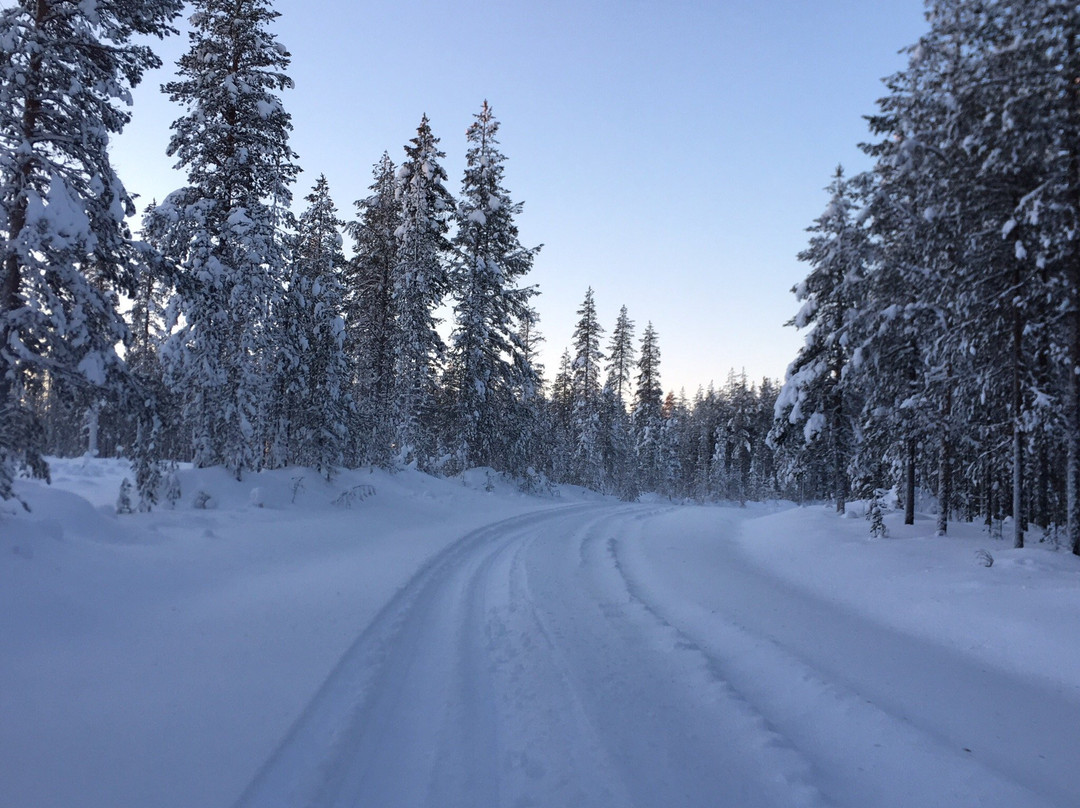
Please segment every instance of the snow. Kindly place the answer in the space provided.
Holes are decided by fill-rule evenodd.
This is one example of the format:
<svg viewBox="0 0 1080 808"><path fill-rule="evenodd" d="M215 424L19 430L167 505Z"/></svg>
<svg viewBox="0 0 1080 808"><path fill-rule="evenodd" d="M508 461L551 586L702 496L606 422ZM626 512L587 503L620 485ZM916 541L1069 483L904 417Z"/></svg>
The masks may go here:
<svg viewBox="0 0 1080 808"><path fill-rule="evenodd" d="M62 177L55 172L50 175L49 187L44 201L32 188L27 191L27 228L42 228L48 235L53 246L58 250L73 249L77 247L90 251L95 247L96 240L84 207L70 190Z"/></svg>
<svg viewBox="0 0 1080 808"><path fill-rule="evenodd" d="M827 426L827 422L823 413L819 412L814 412L806 421L804 428L804 438L808 444L814 440Z"/></svg>
<svg viewBox="0 0 1080 808"><path fill-rule="evenodd" d="M256 104L256 108L258 113L261 118L266 119L282 111L281 104L275 97L270 100L262 99L257 99Z"/></svg>
<svg viewBox="0 0 1080 808"><path fill-rule="evenodd" d="M34 510L0 505L0 780L5 808L177 806L621 806L1071 806L1080 803L1080 777L1071 761L1080 718L1080 560L1042 544L1015 551L970 525L950 526L949 538L935 538L933 517L920 515L913 527L888 514L889 539L869 539L867 521L781 504L743 508L679 506L660 499L630 505L566 486L547 498L527 496L488 468L443 481L414 472L346 471L330 482L297 467L235 480L221 468L178 471L183 495L175 510L117 516L114 503L129 464L117 459L52 460L54 485L19 480L18 493ZM993 567L979 565L977 550L993 554ZM195 508L204 493L215 507Z"/></svg>
<svg viewBox="0 0 1080 808"><path fill-rule="evenodd" d="M105 358L100 351L90 351L79 363L78 368L85 378L93 384L100 386L104 386L106 379L106 362Z"/></svg>
<svg viewBox="0 0 1080 808"><path fill-rule="evenodd" d="M950 524L948 537L935 536L935 518L921 515L912 526L903 525L900 512L886 517L889 539L868 540L868 523L839 524L827 509L804 507L747 523L741 545L755 560L794 584L814 588L828 581L828 596L884 624L981 658L986 664L1070 690L1080 700L1080 647L1069 637L1080 617L1080 558L1039 539L1039 529L1031 529L1028 549L1016 550L1003 540L991 538L982 524ZM975 553L984 548L995 558L991 569L980 567Z"/></svg>

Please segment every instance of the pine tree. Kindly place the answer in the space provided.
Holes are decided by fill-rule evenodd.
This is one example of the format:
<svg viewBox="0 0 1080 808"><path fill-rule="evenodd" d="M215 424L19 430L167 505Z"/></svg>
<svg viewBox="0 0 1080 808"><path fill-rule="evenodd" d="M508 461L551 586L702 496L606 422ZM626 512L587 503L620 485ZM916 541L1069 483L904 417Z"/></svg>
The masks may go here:
<svg viewBox="0 0 1080 808"><path fill-rule="evenodd" d="M286 73L290 56L268 29L278 15L265 0L199 0L191 17L190 49L178 61L178 79L163 88L187 112L174 122L168 151L188 173L189 186L170 195L155 211L155 232L169 234L162 248L177 266L176 282L184 324L174 335L167 355L172 385L185 396L185 416L193 430L194 461L200 466L222 463L237 477L260 466L266 436L261 433L266 414L273 336L267 317L283 284L285 256L278 229L289 221L290 186L298 172L288 138L292 123L277 94L293 86Z"/></svg>
<svg viewBox="0 0 1080 808"><path fill-rule="evenodd" d="M467 162L457 214L457 232L454 242L458 257L451 277L457 300L448 375L455 411L453 439L462 465L487 465L516 474L524 470L525 458L511 449L516 436L533 432L532 411L523 405L522 392L526 378L532 379L516 327L528 317L528 302L536 288L519 286L539 249L522 247L514 219L522 211L522 204L513 202L503 184L505 158L499 150L497 136L499 125L486 101L467 132Z"/></svg>
<svg viewBox="0 0 1080 808"><path fill-rule="evenodd" d="M356 202L358 219L347 227L355 242L356 255L346 267L343 279L347 351L355 368L354 396L356 404L352 454L357 462L389 465L392 453L393 435L391 425L394 385L395 349L397 342L393 293L399 243L396 233L400 223L399 185L394 164L385 152L374 168L370 195Z"/></svg>
<svg viewBox="0 0 1080 808"><path fill-rule="evenodd" d="M165 282L166 271L160 264L159 255L151 258L153 264L144 267L140 274L127 317L130 335L127 346L126 359L129 368L143 376L160 378L160 350L168 335L167 316L168 300L172 291ZM144 230L143 237L150 245L154 246L153 236ZM157 204L150 204L145 216L152 217Z"/></svg>
<svg viewBox="0 0 1080 808"><path fill-rule="evenodd" d="M453 198L445 187L446 173L438 161L446 155L439 150L428 120L424 114L414 139L405 148L407 160L399 169L401 218L397 233L399 244L394 272L393 302L395 315L394 426L396 451L402 462L428 465L438 453L433 422L437 395L436 374L446 348L436 328L439 322L435 312L449 290L448 264L452 250L447 234L454 209Z"/></svg>
<svg viewBox="0 0 1080 808"><path fill-rule="evenodd" d="M131 337L127 347L126 362L154 403L153 415L149 421L141 421L135 425L136 431L149 436L156 447L158 456L163 459L190 460L191 440L185 429L181 398L166 384L162 355L175 323L175 311L169 307L175 291L169 281L170 269L160 250L160 240L150 227L155 220L156 203L152 203L144 213L142 237L153 248L148 255L128 317ZM143 447L143 440L135 440L135 447Z"/></svg>
<svg viewBox="0 0 1080 808"><path fill-rule="evenodd" d="M127 336L118 308L118 295L134 293L140 252L124 221L134 210L133 202L111 165L107 151L110 134L119 133L128 122L129 89L160 62L148 46L132 44L134 35L165 36L182 5L176 1L71 3L52 0L21 0L0 12L0 262L0 500L13 497L12 479L23 471L47 479L42 424L27 405L45 386L74 391L103 391L115 397L132 393L140 408L143 403L114 348Z"/></svg>
<svg viewBox="0 0 1080 808"><path fill-rule="evenodd" d="M998 83L1007 77L997 96L1006 100L998 135L1012 147L1000 153L1003 159L1025 162L1038 161L1036 175L1026 185L1031 190L1018 200L1012 221L1020 232L1015 253L1028 291L1022 298L1028 317L1022 336L1043 336L1037 343L1046 352L1032 362L1035 378L1053 384L1061 403L1044 413L1045 407L1032 407L1026 425L1035 434L1051 430L1065 445L1065 515L1067 543L1074 554L1080 554L1080 18L1074 3L1058 0L1003 3L1004 24L1009 47L989 51ZM1045 300L1032 299L1031 287L1047 292ZM1054 364L1062 371L1052 382L1046 370ZM1046 391L1035 388L1034 400L1046 403ZM1052 475L1040 473L1044 486Z"/></svg>
<svg viewBox="0 0 1080 808"><path fill-rule="evenodd" d="M974 4L951 0L930 3L931 29L912 50L908 67L889 80L890 94L880 102L881 114L871 117L872 129L884 139L867 149L875 157L879 191L870 211L883 260L867 294L873 310L862 330L868 336L857 352L864 358L868 411L873 414L866 456L878 457L891 441L882 437L902 433L908 522L913 519L916 446L938 442L939 533L945 532L953 497L953 468L958 465L969 479L985 478L988 493L1008 474L1015 546L1022 546L1028 499L1025 452L1032 435L1054 428L1039 412L1049 384L1050 346L1067 344L1056 335L1064 307L1056 302L1046 247L1054 242L1040 228L1049 219L1039 197L1046 188L1046 157L1062 152L1047 138L1065 124L1064 118L1047 127L1036 112L1055 93L1040 85L1038 76L1060 78L1062 63L1042 61L1054 48L1031 34L1051 30L1051 40L1068 27L1046 26L1048 8L1033 9L1031 4ZM960 455L959 426L966 424L977 429L966 459ZM986 511L1002 509L1007 498L986 496ZM1045 501L1049 475L1042 473L1040 484ZM1057 97L1068 93L1067 81L1058 83Z"/></svg>

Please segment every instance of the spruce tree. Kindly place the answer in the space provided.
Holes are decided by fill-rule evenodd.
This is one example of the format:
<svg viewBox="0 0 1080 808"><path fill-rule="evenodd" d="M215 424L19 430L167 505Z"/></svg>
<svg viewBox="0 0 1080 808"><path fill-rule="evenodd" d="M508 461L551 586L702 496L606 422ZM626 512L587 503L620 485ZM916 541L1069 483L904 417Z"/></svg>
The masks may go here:
<svg viewBox="0 0 1080 808"><path fill-rule="evenodd" d="M635 355L633 343L634 333L634 321L629 318L625 304L620 310L608 347L607 378L606 384L611 388L618 399L626 404L630 398L632 377Z"/></svg>
<svg viewBox="0 0 1080 808"><path fill-rule="evenodd" d="M298 171L288 139L292 123L277 94L293 86L285 72L290 57L268 28L279 15L266 0L198 0L191 18L190 49L178 60L178 80L164 85L164 91L187 110L174 124L168 152L187 173L190 185L170 195L154 212L154 231L169 235L162 248L175 264L182 326L173 336L167 354L172 386L184 396L186 418L192 427L194 462L200 466L222 464L237 477L261 466L266 435L262 434L267 406L264 393L271 388L273 331L267 318L283 285L285 255L278 228L287 221L290 187Z"/></svg>
<svg viewBox="0 0 1080 808"><path fill-rule="evenodd" d="M453 441L462 465L487 465L516 474L524 470L525 457L518 451L511 451L516 436L533 432L532 410L523 404L523 389L534 378L516 329L529 315L528 300L537 290L520 285L539 249L522 247L515 221L523 205L513 202L503 184L505 156L498 150L498 123L486 101L467 132L467 163L457 210L456 261L451 278L455 296L455 323L447 373L455 410Z"/></svg>
<svg viewBox="0 0 1080 808"><path fill-rule="evenodd" d="M789 368L777 406L772 443L793 442L800 471L814 469L826 480L827 492L835 500L837 512L843 513L849 493L848 465L854 450L855 421L860 408L857 392L843 385L844 374L851 357L850 330L858 292L870 259L870 240L857 212L859 182L846 181L839 167L828 189L831 197L826 210L808 230L813 234L809 245L798 257L812 267L806 279L792 290L804 306L790 323L799 328L811 327L804 346Z"/></svg>
<svg viewBox="0 0 1080 808"><path fill-rule="evenodd" d="M12 478L24 472L47 478L42 424L27 405L45 386L77 395L96 390L115 397L132 394L139 408L145 403L114 349L127 335L118 310L119 294L134 294L141 252L124 221L135 209L108 156L109 136L120 132L129 120L130 88L160 62L149 47L132 43L135 35L165 36L182 5L175 0L64 2L54 0L20 0L0 13L0 267L0 500L13 497Z"/></svg>
<svg viewBox="0 0 1080 808"><path fill-rule="evenodd" d="M345 269L343 278L346 331L346 349L355 371L353 387L356 407L352 430L351 453L356 463L373 463L386 466L390 463L394 436L391 428L394 385L395 350L397 329L393 296L399 244L397 233L401 216L399 186L395 164L385 152L374 168L370 195L356 202L357 220L347 226L354 240L356 253Z"/></svg>
<svg viewBox="0 0 1080 808"><path fill-rule="evenodd" d="M329 479L343 462L350 407L348 384L352 372L344 350L345 330L342 309L341 271L346 261L341 250L340 221L325 176L320 176L306 200L310 205L299 217L290 258L287 286L274 310L277 397L273 405L277 427L275 442L283 447L278 465L286 463L310 466Z"/></svg>
<svg viewBox="0 0 1080 808"><path fill-rule="evenodd" d="M729 405L728 418L723 425L728 454L729 468L727 497L744 505L754 494L751 477L755 439L754 422L755 395L747 380L745 372L737 375L731 370L725 388L725 396Z"/></svg>
<svg viewBox="0 0 1080 808"><path fill-rule="evenodd" d="M601 391L600 374L601 362L605 358L600 349L600 339L604 330L598 320L593 289L589 287L581 306L577 311L579 318L572 337L573 349L572 377L575 401L592 407Z"/></svg>
<svg viewBox="0 0 1080 808"><path fill-rule="evenodd" d="M573 446L574 396L573 381L573 362L569 349L565 349L560 358L560 363L552 384L547 420L552 428L547 440L548 473L557 482L568 482L571 478L571 465Z"/></svg>
<svg viewBox="0 0 1080 808"><path fill-rule="evenodd" d="M667 481L668 450L667 441L671 436L666 433L667 424L663 412L663 391L660 381L660 353L657 333L649 321L643 335L637 365L638 372L634 399L633 418L637 459L642 489L653 491L661 491Z"/></svg>
<svg viewBox="0 0 1080 808"><path fill-rule="evenodd" d="M434 416L437 406L437 369L446 348L437 330L439 320L435 313L449 290L448 266L452 250L447 234L455 203L445 186L446 174L439 161L445 156L431 130L428 118L424 114L415 136L405 148L406 160L399 170L400 223L396 231L399 243L394 271L393 303L396 327L394 331L394 406L393 421L396 452L401 462L428 465L438 453Z"/></svg>
<svg viewBox="0 0 1080 808"><path fill-rule="evenodd" d="M663 396L663 391L660 381L660 353L657 334L650 320L643 335L637 366L638 371L634 401L635 418L640 413L642 417L658 417L661 411Z"/></svg>
<svg viewBox="0 0 1080 808"><path fill-rule="evenodd" d="M597 435L599 454L602 465L605 490L614 494L624 501L635 501L638 496L638 470L632 425L623 400L609 384L605 384L600 396Z"/></svg>
<svg viewBox="0 0 1080 808"><path fill-rule="evenodd" d="M535 474L538 466L543 467L544 443L549 437L549 425L543 399L545 384L543 375L544 367L539 356L539 347L545 340L539 328L539 314L533 306L527 306L523 316L517 326L515 337L519 349L515 356L515 370L512 378L513 384L514 410L517 414L516 425L509 425L515 431L508 446L507 468Z"/></svg>
<svg viewBox="0 0 1080 808"><path fill-rule="evenodd" d="M601 388L600 383L601 363L604 357L600 349L600 341L603 331L597 316L593 291L589 286L582 304L577 313L579 318L573 334L573 355L571 371L571 385L573 400L571 435L572 444L571 479L576 483L599 491L604 483L602 461L599 454L599 419Z"/></svg>
<svg viewBox="0 0 1080 808"><path fill-rule="evenodd" d="M531 305L526 308L525 315L518 324L517 335L518 342L521 346L521 355L523 360L532 371L533 379L525 394L527 398L543 394L545 383L543 375L544 367L540 355L540 347L546 340L539 328L539 312Z"/></svg>

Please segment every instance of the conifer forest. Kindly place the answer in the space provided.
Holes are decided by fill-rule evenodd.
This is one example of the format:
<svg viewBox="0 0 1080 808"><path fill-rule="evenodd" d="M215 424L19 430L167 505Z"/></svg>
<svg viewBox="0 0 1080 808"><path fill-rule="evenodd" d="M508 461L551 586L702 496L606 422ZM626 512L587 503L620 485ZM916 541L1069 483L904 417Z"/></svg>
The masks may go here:
<svg viewBox="0 0 1080 808"><path fill-rule="evenodd" d="M290 148L290 57L271 0L100 0L88 3L18 0L0 11L0 497L14 499L13 480L25 475L48 479L48 456L109 455L132 460L136 506L146 511L175 497L176 463L225 467L233 477L299 464L330 478L342 468L411 466L441 477L488 466L536 493L566 482L632 500L646 493L701 502L808 501L898 500L907 517L932 507L942 536L954 521L978 521L1013 543L1050 541L1080 553L1080 20L1076 3L1059 0L928 0L925 34L907 50L907 67L886 79L876 109L868 110L867 171L826 176L829 204L809 226L790 324L806 337L782 382L735 373L690 393L663 388L660 335L644 313L621 309L615 323L600 323L595 298L612 292L585 288L574 328L556 368L541 364L542 329L529 273L544 252L518 238L523 206L507 186L494 106L481 102L462 143L445 144L421 109L416 130L375 155L367 195L343 204L332 199L332 175L297 189L301 158ZM181 13L190 14L189 45L162 91L176 108L161 150L186 174L186 183L136 216L132 178L117 177L107 147L138 110L129 108L130 89L161 63L153 43L176 32ZM465 154L464 176L451 179L442 166L448 147Z"/></svg>

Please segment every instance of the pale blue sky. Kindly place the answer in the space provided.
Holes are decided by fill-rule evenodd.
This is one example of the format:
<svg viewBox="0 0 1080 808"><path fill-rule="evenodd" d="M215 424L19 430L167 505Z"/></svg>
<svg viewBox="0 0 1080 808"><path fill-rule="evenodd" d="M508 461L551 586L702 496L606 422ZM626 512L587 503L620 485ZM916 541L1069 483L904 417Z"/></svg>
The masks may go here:
<svg viewBox="0 0 1080 808"><path fill-rule="evenodd" d="M343 216L352 217L354 200L366 194L372 166L385 149L397 163L425 111L444 149L452 192L458 192L464 162L465 130L486 98L500 121L508 189L526 206L518 224L525 244L545 243L529 280L537 283L549 378L570 336L586 286L593 285L602 322L609 331L623 303L641 331L650 319L659 333L664 388L693 392L699 384L723 383L729 368L745 368L752 377L781 377L803 337L783 324L797 309L789 288L806 273L794 256L806 243L805 229L827 203L823 189L838 161L855 171L868 165L856 145L868 137L863 118L884 91L880 79L904 66L898 51L925 31L922 0L546 0L431 2L417 0L386 2L278 0L277 37L292 52L295 89L283 97L294 122L293 146L305 171L295 191L301 201L319 173L325 173ZM133 123L112 150L127 187L146 198L161 197L185 182L164 155L170 124L180 111L158 92L187 41L177 36L159 48L167 66L137 89Z"/></svg>

